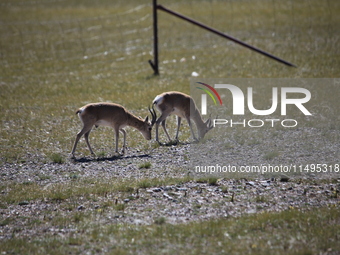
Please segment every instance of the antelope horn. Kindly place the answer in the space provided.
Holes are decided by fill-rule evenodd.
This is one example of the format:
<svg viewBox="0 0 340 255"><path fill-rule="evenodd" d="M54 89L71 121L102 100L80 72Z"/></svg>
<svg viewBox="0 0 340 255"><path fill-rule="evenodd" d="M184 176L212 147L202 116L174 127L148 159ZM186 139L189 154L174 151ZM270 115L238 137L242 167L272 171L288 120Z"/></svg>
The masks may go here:
<svg viewBox="0 0 340 255"><path fill-rule="evenodd" d="M152 105L152 112L149 106L148 108L149 112L150 112L152 117L151 124L153 126L155 124L157 117L156 113L153 107Z"/></svg>

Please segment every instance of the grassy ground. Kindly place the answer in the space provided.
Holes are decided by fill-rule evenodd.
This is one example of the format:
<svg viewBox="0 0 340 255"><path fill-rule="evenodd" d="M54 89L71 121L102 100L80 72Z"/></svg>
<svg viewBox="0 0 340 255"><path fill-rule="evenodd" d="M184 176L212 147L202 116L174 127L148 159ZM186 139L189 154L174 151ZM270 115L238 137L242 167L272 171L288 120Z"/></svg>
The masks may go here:
<svg viewBox="0 0 340 255"><path fill-rule="evenodd" d="M125 224L115 225L97 225L93 216L79 213L68 220L78 225L77 232L70 235L50 237L50 238L35 239L27 243L26 239L12 239L2 244L0 251L6 251L10 254L83 254L87 252L91 254L170 254L174 252L181 254L316 254L320 252L324 254L337 254L340 248L339 243L339 216L336 208L324 208L311 211L302 212L295 209L275 214L266 213L230 219L221 219L198 223L191 223L184 225L174 225L166 224L160 219L151 226L133 226Z"/></svg>
<svg viewBox="0 0 340 255"><path fill-rule="evenodd" d="M295 64L297 68L288 67L174 18L165 13L159 12L160 69L161 75L156 78L147 62L152 56L152 28L151 1L53 1L49 0L39 1L5 0L0 3L0 122L0 166L6 163L14 164L32 161L47 162L66 161L76 134L82 128L74 112L79 107L89 102L108 101L120 103L137 115L147 116L147 107L158 93L169 90L177 90L189 93L191 72L196 72L203 78L325 78L340 77L340 50L339 46L340 4L338 0L318 1L311 0L291 1L183 1L159 2L167 7L196 19ZM146 254L171 252L180 250L182 254L221 253L286 254L287 250L292 254L335 253L339 250L339 211L331 208L321 208L311 212L293 210L285 212L247 216L235 219L222 219L185 225L155 224L151 226L114 225L98 226L93 215L75 215L73 220L79 222L75 235L48 237L17 238L1 241L0 250L9 253L52 254L79 253L83 252L120 254L133 253L139 250ZM95 151L107 155L113 151L113 135L111 129L101 128L91 134L91 143ZM142 150L153 149L155 145L144 140L138 132L128 129L128 146ZM83 139L78 146L77 155L89 155ZM183 125L183 140L189 139L189 129ZM21 197L14 201L25 201L25 194L18 193ZM6 207L12 201L1 201L1 206ZM169 129L174 130L174 122L168 121ZM2 219L0 228L6 226L6 219Z"/></svg>
<svg viewBox="0 0 340 255"><path fill-rule="evenodd" d="M253 45L268 51L297 65L299 68L290 68L228 41L192 26L161 12L159 16L160 65L161 77L154 77L147 61L152 58L152 18L150 12L150 2L142 5L130 3L111 4L106 1L76 3L78 1L56 2L22 3L18 1L2 2L1 15L1 85L0 100L2 126L0 139L2 161L24 160L35 155L44 158L53 153L59 153L66 157L76 133L80 128L79 119L73 114L77 108L89 102L112 101L123 105L137 114L144 116L148 113L147 107L158 93L168 90L179 90L189 93L189 80L191 73L195 71L205 78L234 77L291 77L339 77L338 25L340 21L337 12L339 5L336 0L323 3L306 1L282 3L277 1L268 2L264 1L236 3L232 1L228 2L173 3L168 7L213 26ZM94 138L94 147L105 146L104 150L112 150L112 140L104 137L110 137L112 130L104 130ZM132 146L136 146L132 141L137 139L128 139ZM140 140L139 134L135 137Z"/></svg>

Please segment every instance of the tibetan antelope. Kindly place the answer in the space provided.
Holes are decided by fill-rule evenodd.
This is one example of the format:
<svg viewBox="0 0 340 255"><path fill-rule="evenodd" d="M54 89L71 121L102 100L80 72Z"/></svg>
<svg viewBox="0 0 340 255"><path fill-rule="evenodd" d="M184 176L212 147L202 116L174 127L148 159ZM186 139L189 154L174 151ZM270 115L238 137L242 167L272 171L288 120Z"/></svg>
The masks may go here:
<svg viewBox="0 0 340 255"><path fill-rule="evenodd" d="M155 121L156 127L156 141L159 142L158 131L159 124L161 123L164 130L170 142L171 140L165 125L166 119L169 115L173 114L177 115L177 129L175 139L177 141L182 117L186 119L189 125L193 139L197 141L203 138L208 131L213 128L210 118L205 122L204 122L199 111L198 110L194 101L190 96L180 92L172 91L170 92L165 92L159 95L157 95L153 101L152 108L155 116L156 115L155 111L153 107L155 106L161 112L161 116ZM195 122L198 132L198 140L196 137L193 130L191 119Z"/></svg>
<svg viewBox="0 0 340 255"><path fill-rule="evenodd" d="M135 116L129 112L122 106L117 104L111 103L91 103L82 107L77 110L76 114L78 114L83 124L82 130L77 134L76 139L74 143L71 155L74 159L74 155L79 139L84 135L87 145L92 155L95 155L89 143L88 137L93 127L104 126L112 127L115 132L115 141L116 143L115 152L118 153L118 145L119 131L123 133L124 138L123 147L123 155L125 151L126 136L126 132L123 128L126 126L131 126L135 128L140 131L146 140L150 140L152 127L156 121L156 117L153 112L149 109L152 116L151 124L149 121L147 116L144 120Z"/></svg>

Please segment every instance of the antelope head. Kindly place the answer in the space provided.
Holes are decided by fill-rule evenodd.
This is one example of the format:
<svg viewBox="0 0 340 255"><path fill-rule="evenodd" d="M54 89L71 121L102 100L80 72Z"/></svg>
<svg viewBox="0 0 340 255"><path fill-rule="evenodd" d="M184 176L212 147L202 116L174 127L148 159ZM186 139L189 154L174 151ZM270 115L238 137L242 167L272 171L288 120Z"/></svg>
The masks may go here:
<svg viewBox="0 0 340 255"><path fill-rule="evenodd" d="M212 121L210 117L207 121L203 122L200 126L200 128L198 128L198 140L199 140L203 139L206 133L208 132L214 127Z"/></svg>

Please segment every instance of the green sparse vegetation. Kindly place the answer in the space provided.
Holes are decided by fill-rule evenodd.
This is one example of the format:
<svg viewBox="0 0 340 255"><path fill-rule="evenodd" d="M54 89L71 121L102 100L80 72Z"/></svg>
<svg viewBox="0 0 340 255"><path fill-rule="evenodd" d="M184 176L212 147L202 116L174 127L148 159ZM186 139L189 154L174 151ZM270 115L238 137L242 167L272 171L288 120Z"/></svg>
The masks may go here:
<svg viewBox="0 0 340 255"><path fill-rule="evenodd" d="M278 254L314 254L321 250L332 253L340 249L338 240L339 232L338 225L339 217L338 208L320 208L307 211L302 211L294 209L278 213L265 213L234 218L221 219L199 222L193 222L186 224L172 225L167 223L164 217L154 219L155 224L147 226L139 226L127 224L98 224L92 223L89 230L91 219L80 213L74 214L73 221L79 231L70 234L67 239L60 236L46 236L46 238L34 238L29 241L24 237L6 240L1 242L0 251L9 251L13 253L45 254L47 249L49 254L78 253L82 251L94 252L103 249L108 249L107 252L116 254L124 250L126 254L134 254L138 251L144 254L159 254L160 249L165 249L169 252L175 252L181 254L215 254L223 252L229 254L262 254L268 252ZM114 236L117 241L115 245L106 246Z"/></svg>
<svg viewBox="0 0 340 255"><path fill-rule="evenodd" d="M152 165L151 162L144 162L140 164L139 164L138 168L141 169L147 169L151 168Z"/></svg>
<svg viewBox="0 0 340 255"><path fill-rule="evenodd" d="M9 204L19 203L21 201L29 201L39 199L45 199L57 202L60 201L66 200L73 197L86 197L90 195L106 196L110 193L122 192L127 193L132 193L139 188L147 188L168 185L180 184L188 181L191 179L187 177L183 178L173 178L161 179L157 178L151 179L143 179L135 180L137 179L125 180L114 179L94 181L91 179L84 178L68 183L60 183L51 185L47 188L42 187L34 183L12 184L13 183L8 184L9 192L2 196L1 200ZM92 186L88 184L92 182Z"/></svg>
<svg viewBox="0 0 340 255"><path fill-rule="evenodd" d="M125 207L125 204L119 203L121 204L116 204L114 207L115 210L120 211L124 211Z"/></svg>
<svg viewBox="0 0 340 255"><path fill-rule="evenodd" d="M277 151L272 151L265 153L263 157L265 160L272 160L280 155L281 154Z"/></svg>
<svg viewBox="0 0 340 255"><path fill-rule="evenodd" d="M263 195L259 195L255 198L255 202L260 203L264 203L268 201L268 198L265 196Z"/></svg>
<svg viewBox="0 0 340 255"><path fill-rule="evenodd" d="M210 177L208 180L208 184L212 186L217 186L218 184L217 185L218 178L214 177Z"/></svg>
<svg viewBox="0 0 340 255"><path fill-rule="evenodd" d="M201 177L196 179L196 182L199 183L207 183L211 186L215 186L219 184L217 184L218 178L216 177L211 177L207 176L209 177Z"/></svg>
<svg viewBox="0 0 340 255"><path fill-rule="evenodd" d="M61 154L57 153L54 153L50 155L50 158L53 163L61 164L65 162L65 160Z"/></svg>
<svg viewBox="0 0 340 255"><path fill-rule="evenodd" d="M158 217L160 218L156 218L154 221L154 223L158 225L162 225L166 223L166 218L162 217Z"/></svg>

